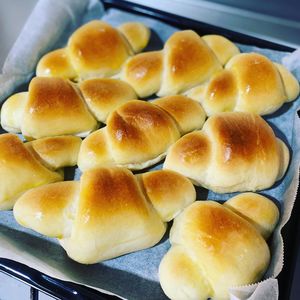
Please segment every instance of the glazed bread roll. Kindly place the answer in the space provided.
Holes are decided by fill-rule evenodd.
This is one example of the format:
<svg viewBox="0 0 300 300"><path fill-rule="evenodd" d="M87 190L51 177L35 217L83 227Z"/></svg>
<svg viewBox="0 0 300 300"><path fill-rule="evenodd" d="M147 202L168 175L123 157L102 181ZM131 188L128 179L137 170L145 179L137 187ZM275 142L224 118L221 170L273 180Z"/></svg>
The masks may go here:
<svg viewBox="0 0 300 300"><path fill-rule="evenodd" d="M123 80L129 83L140 97L146 97L156 93L159 96L164 96L176 94L186 91L186 90L202 83L209 79L215 72L221 70L223 65L233 56L240 52L234 44L224 37L215 35L209 35L201 37L195 32L191 30L175 32L165 43L163 50L159 51L153 51L139 54L128 59L125 64L120 75Z"/></svg>
<svg viewBox="0 0 300 300"><path fill-rule="evenodd" d="M168 297L173 300L183 300L187 299L204 300L208 299L221 300L229 299L229 288L255 283L261 279L269 264L270 258L270 252L267 244L257 227L253 226L253 222L268 224L269 231L273 231L278 220L279 213L275 204L265 197L249 192L244 198L244 194L238 195L244 200L239 202L242 206L242 214L239 213L239 204L232 210L230 205L227 205L228 201L224 205L211 201L196 201L184 210L180 215L175 218L170 234L171 248L163 258L159 267L159 275L161 286ZM264 212L265 207L271 208L271 211ZM243 210L244 206L248 206L248 210Z"/></svg>
<svg viewBox="0 0 300 300"><path fill-rule="evenodd" d="M1 111L1 125L6 131L17 133L21 132L24 136L36 139L49 136L66 135L70 134L84 137L99 126L97 121L105 122L108 114L121 104L136 98L135 92L127 83L114 79L91 79L81 82L78 86L65 79L59 78L36 77L31 80L28 92L17 93L9 98L3 105Z"/></svg>
<svg viewBox="0 0 300 300"><path fill-rule="evenodd" d="M115 167L94 169L83 173L79 182L77 181L63 182L51 184L31 190L20 197L14 207L14 215L17 221L22 225L45 235L58 238L61 244L66 251L68 256L80 263L89 264L95 263L155 245L163 236L166 230L166 222L170 220L183 209L194 201L196 197L195 189L188 179L174 172L161 170L134 176L128 169ZM38 214L44 216L39 219Z"/></svg>
<svg viewBox="0 0 300 300"><path fill-rule="evenodd" d="M206 83L195 88L187 92L188 96L198 101L202 104L204 109L209 116L220 112L231 111L236 111L249 112L263 115L273 113L285 103L294 100L299 94L299 84L297 80L284 66L274 63L264 56L256 53L244 53L232 57L226 65L224 70L216 73Z"/></svg>
<svg viewBox="0 0 300 300"><path fill-rule="evenodd" d="M260 116L248 113L236 112L230 112L226 113L220 113L210 117L205 123L201 131L195 131L184 136L171 146L164 163L164 168L176 171L193 180L194 183L219 193L223 193L262 190L270 187L285 174L289 161L289 151L284 142L277 138L269 125Z"/></svg>
<svg viewBox="0 0 300 300"><path fill-rule="evenodd" d="M58 49L51 52L42 57L37 66L36 75L40 76L61 77L76 80L81 80L93 77L109 77L119 72L121 67L130 55L139 52L146 47L150 37L150 31L146 26L141 23L135 22L131 22L123 24L117 29L102 21L98 20L94 20L78 28L71 36L68 41L66 48Z"/></svg>
<svg viewBox="0 0 300 300"><path fill-rule="evenodd" d="M79 168L84 171L95 167L113 165L124 166L131 169L143 169L156 163L164 157L168 148L182 135L196 129L201 128L205 120L205 115L200 104L184 96L172 96L153 101L152 103L143 101L135 100L130 101L118 107L115 111L111 113L107 120L107 126L94 132L84 140L80 149L78 164Z"/></svg>
<svg viewBox="0 0 300 300"><path fill-rule="evenodd" d="M24 146L44 165L49 169L56 170L60 168L65 167L75 166L77 163L80 146L82 141L79 137L71 136L58 136L54 137L49 137L31 141L24 143Z"/></svg>
<svg viewBox="0 0 300 300"><path fill-rule="evenodd" d="M271 201L266 201L264 196L248 192L249 193L243 193L233 197L225 202L224 206L230 209L251 223L260 233L263 237L267 240L272 233L276 224L277 224L279 217L279 212L277 206Z"/></svg>
<svg viewBox="0 0 300 300"><path fill-rule="evenodd" d="M76 165L79 148L81 143L81 139L77 137L69 136L54 137L45 139L38 140L24 144L16 135L10 134L2 134L0 137L0 175L1 180L0 185L0 210L11 209L19 196L26 191L32 188L49 183L63 180L63 173L59 168Z"/></svg>

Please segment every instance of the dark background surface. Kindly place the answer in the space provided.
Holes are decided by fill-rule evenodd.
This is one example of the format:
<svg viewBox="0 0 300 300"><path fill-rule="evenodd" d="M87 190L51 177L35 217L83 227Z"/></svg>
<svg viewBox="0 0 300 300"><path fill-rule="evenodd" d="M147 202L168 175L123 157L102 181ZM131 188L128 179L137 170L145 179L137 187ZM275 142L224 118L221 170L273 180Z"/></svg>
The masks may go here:
<svg viewBox="0 0 300 300"><path fill-rule="evenodd" d="M296 21L300 21L300 0L209 0L212 2L223 4L242 9L267 15Z"/></svg>

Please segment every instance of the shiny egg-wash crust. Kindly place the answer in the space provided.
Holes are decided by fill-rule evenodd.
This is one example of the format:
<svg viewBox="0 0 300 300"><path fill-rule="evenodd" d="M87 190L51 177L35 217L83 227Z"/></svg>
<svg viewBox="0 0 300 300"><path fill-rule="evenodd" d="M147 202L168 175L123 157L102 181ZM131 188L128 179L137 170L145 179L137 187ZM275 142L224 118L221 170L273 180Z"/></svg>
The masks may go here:
<svg viewBox="0 0 300 300"><path fill-rule="evenodd" d="M191 179L197 185L199 185L218 193L222 193L263 190L270 187L285 174L289 161L289 151L285 143L276 137L271 127L259 116L254 114L237 112L229 112L227 113L220 113L209 118L205 123L201 131L196 131L188 134L179 139L175 144L171 146L167 154L164 164L164 169L168 169L176 171Z"/></svg>
<svg viewBox="0 0 300 300"><path fill-rule="evenodd" d="M180 215L175 218L170 234L171 247L162 260L159 267L159 275L161 286L168 297L173 300L194 299L204 300L208 299L225 300L229 299L229 288L239 286L253 284L260 280L268 267L270 260L270 251L264 238L268 237L274 229L278 221L279 213L277 206L264 196L252 193L244 193L230 199L223 205L213 201L196 201L184 210Z"/></svg>
<svg viewBox="0 0 300 300"><path fill-rule="evenodd" d="M49 183L63 180L63 167L76 165L81 139L73 136L65 136L46 138L26 143L23 143L15 134L0 134L0 173L1 177L0 186L0 210L12 209L17 198L29 189Z"/></svg>
<svg viewBox="0 0 300 300"><path fill-rule="evenodd" d="M164 157L169 147L177 141L180 137L188 132L201 128L205 120L205 114L200 104L184 96L170 96L150 102L135 100L130 101L120 106L113 112L109 116L107 120L107 126L95 131L84 140L80 149L78 161L78 166L83 171L97 167L104 166L124 166L131 169L142 169L154 164Z"/></svg>
<svg viewBox="0 0 300 300"><path fill-rule="evenodd" d="M196 196L195 189L190 181L176 172L160 170L137 175L133 175L130 171L124 168L112 167L114 168L100 168L87 171L82 174L80 181L60 182L32 189L19 198L14 207L14 215L17 221L22 225L45 235L58 238L61 244L71 258L81 263L88 264L95 263L121 255L153 246L162 238L166 230L166 222L170 221L181 211L195 200Z"/></svg>
<svg viewBox="0 0 300 300"><path fill-rule="evenodd" d="M98 121L105 123L109 113L115 109L120 105L128 101L137 98L134 90L126 83L116 79L92 79L86 80L77 85L65 79L57 78L36 77L31 80L29 87L29 91L15 94L6 100L1 109L1 124L3 128L9 132L17 133L21 132L24 136L32 138L40 138L49 136L64 135L68 134L83 137L87 136L91 132L98 128Z"/></svg>
<svg viewBox="0 0 300 300"><path fill-rule="evenodd" d="M144 24L137 22L131 22L125 23L117 28L115 28L104 22L99 20L94 20L77 29L70 37L66 48L58 49L50 52L42 57L37 66L36 72L37 76L54 77L60 77L77 81L81 81L89 78L102 77L109 77L119 72L122 66L130 56L141 51L146 47L150 37L150 30Z"/></svg>

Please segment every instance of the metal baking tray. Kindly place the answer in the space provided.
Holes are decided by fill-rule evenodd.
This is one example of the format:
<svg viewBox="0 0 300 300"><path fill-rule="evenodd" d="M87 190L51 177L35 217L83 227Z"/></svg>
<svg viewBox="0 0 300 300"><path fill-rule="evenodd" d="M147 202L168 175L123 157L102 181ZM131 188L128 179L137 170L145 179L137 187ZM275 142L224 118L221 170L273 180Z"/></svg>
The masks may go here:
<svg viewBox="0 0 300 300"><path fill-rule="evenodd" d="M217 26L179 16L141 5L122 0L101 0L106 10L110 8L116 8L125 11L153 18L164 22L182 29L193 29L201 35L214 33L225 36L234 42L282 51L292 52L294 49L290 47L243 34ZM46 275L25 265L11 260L0 258L0 271L33 287L31 299L37 299L35 292L37 290L41 291L57 299L82 299L86 300L91 299L95 300L112 299L119 299L119 298L105 294L85 286L69 282L59 280ZM282 231L285 246L284 267L278 278L280 295L278 299L287 300L296 300L298 295L295 291L298 286L296 281L294 280L295 274L300 278L300 224L299 220L300 210L300 203L296 200L294 208L290 219ZM297 265L299 270L294 267ZM299 195L299 188L297 194Z"/></svg>

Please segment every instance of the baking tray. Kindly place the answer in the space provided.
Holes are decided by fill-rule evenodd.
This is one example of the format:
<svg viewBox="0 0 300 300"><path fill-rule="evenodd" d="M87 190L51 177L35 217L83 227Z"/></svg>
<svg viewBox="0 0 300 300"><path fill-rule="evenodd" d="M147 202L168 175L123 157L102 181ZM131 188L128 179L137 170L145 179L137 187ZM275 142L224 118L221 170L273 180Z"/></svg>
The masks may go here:
<svg viewBox="0 0 300 300"><path fill-rule="evenodd" d="M225 36L234 42L282 51L291 52L296 49L290 47L243 34L217 26L179 16L141 5L121 0L103 0L102 2L106 10L110 8L116 8L125 11L153 18L164 22L182 29L193 29L201 35L214 33ZM20 263L11 260L0 258L0 271L37 289L57 299L91 299L95 300L110 299L120 299L116 297L108 295L87 287L70 282L62 281L51 277ZM300 279L300 270L295 269L296 261L300 259L300 224L299 220L300 210L300 203L296 200L290 220L285 226L282 232L285 248L284 267L278 278L280 299L285 299L296 300L298 295L294 289L299 286L294 279L296 273ZM291 298L292 293L296 297ZM299 188L297 194L299 197Z"/></svg>

